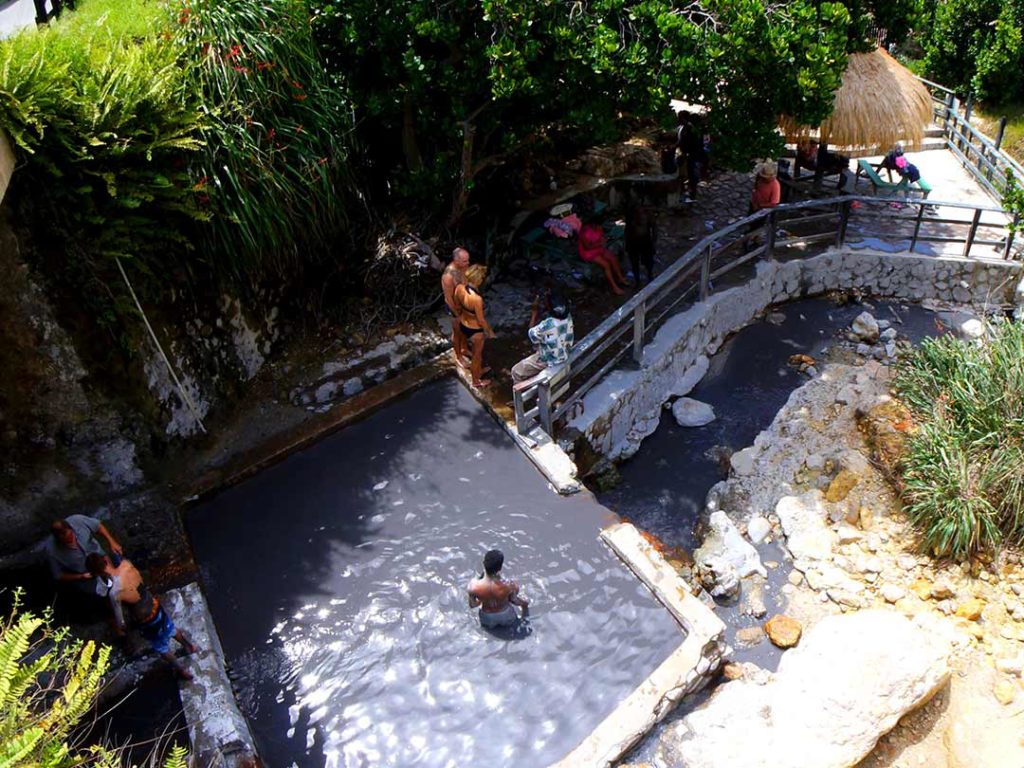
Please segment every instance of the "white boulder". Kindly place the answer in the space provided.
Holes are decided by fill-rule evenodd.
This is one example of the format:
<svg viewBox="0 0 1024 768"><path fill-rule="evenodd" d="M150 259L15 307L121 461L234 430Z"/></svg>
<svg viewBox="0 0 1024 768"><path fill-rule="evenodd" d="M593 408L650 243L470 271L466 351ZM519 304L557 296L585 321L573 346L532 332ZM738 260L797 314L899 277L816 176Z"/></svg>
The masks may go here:
<svg viewBox="0 0 1024 768"><path fill-rule="evenodd" d="M752 545L745 540L736 526L724 511L715 511L710 515L703 544L694 553L694 560L697 568L709 576L711 583L706 585L714 597L725 597L734 595L739 587L739 580L755 573L767 578L767 572L762 563L759 555Z"/></svg>
<svg viewBox="0 0 1024 768"><path fill-rule="evenodd" d="M771 531L771 525L767 519L759 515L754 515L749 520L747 526L747 533L748 537L752 543L757 544L761 543L768 536Z"/></svg>
<svg viewBox="0 0 1024 768"><path fill-rule="evenodd" d="M985 336L986 331L984 323L980 320L975 318L971 318L960 325L959 329L962 336L968 339L979 339Z"/></svg>
<svg viewBox="0 0 1024 768"><path fill-rule="evenodd" d="M825 559L829 557L836 540L836 535L826 523L827 515L822 492L816 489L798 496L786 496L779 500L775 510L786 538L786 544L795 559Z"/></svg>
<svg viewBox="0 0 1024 768"><path fill-rule="evenodd" d="M698 427L703 426L715 420L716 416L712 407L706 403L687 397L681 397L672 404L672 413L679 425L685 427Z"/></svg>
<svg viewBox="0 0 1024 768"><path fill-rule="evenodd" d="M925 631L895 611L873 610L826 617L804 635L799 646L784 653L776 674L759 679L746 677L723 684L706 705L665 729L657 748L659 764L686 766L690 768L850 768L866 757L880 737L892 729L903 715L925 703L950 677L947 663L950 647L942 638Z"/></svg>
<svg viewBox="0 0 1024 768"><path fill-rule="evenodd" d="M858 315L851 324L851 329L856 336L865 342L872 343L878 340L880 333L880 329L877 321L870 313L865 311Z"/></svg>

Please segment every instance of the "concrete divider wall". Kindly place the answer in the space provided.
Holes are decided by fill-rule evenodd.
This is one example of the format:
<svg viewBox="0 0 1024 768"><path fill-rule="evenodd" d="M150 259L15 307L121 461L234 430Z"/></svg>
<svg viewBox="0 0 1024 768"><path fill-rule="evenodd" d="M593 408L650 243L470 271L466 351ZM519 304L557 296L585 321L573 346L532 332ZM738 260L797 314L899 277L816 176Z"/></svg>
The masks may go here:
<svg viewBox="0 0 1024 768"><path fill-rule="evenodd" d="M615 460L628 457L637 451L641 441L657 427L664 402L689 392L706 372L709 358L727 338L773 304L836 290L857 289L873 296L911 301L929 300L981 308L1012 305L1021 275L1021 264L1009 261L891 253L842 247L810 258L785 262L766 261L758 264L755 277L743 285L719 292L665 322L645 349L639 370L615 370L584 397L584 412L569 423L583 434L596 452Z"/></svg>

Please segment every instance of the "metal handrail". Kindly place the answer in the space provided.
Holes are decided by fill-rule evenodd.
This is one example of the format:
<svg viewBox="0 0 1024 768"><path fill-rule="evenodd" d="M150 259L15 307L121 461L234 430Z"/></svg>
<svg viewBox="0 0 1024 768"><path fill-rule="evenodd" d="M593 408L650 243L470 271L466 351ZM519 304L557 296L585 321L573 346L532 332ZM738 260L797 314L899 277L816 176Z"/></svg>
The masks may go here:
<svg viewBox="0 0 1024 768"><path fill-rule="evenodd" d="M706 299L714 289L711 281L756 258L771 259L776 251L795 244L827 240L838 246L846 242L855 202L869 213L874 206L890 204L894 199L856 194L783 205L749 215L708 235L687 250L685 254L601 322L572 349L565 364L549 368L513 392L517 431L524 435L538 425L549 435L554 436L556 421L572 411L592 387L619 364L631 349L634 363L642 366L645 337L658 327L657 320L665 317L696 289L700 302ZM905 200L905 204L919 208L914 216L895 215L885 209L878 219L899 220L914 225L907 252L913 252L920 242L964 243L962 255L969 259L973 245L1002 246L1004 260L1010 258L1015 232L1007 222L1010 215L1000 207L930 200ZM937 223L967 226L966 238L922 234L926 205L972 212L967 220L944 218ZM835 226L815 234L776 239L776 229L780 223L818 222L834 218ZM764 244L747 250L718 269L711 269L716 259L738 245L747 245L759 228L764 233ZM978 238L979 228L1008 230L1000 240ZM802 213L825 208L826 214L800 218ZM999 221L981 221L985 213L997 214ZM700 269L697 283L684 283ZM585 373L596 363L601 362L597 372ZM867 236L885 236L888 232L867 233ZM626 343L621 343L630 330L633 337ZM909 238L899 235L900 242Z"/></svg>

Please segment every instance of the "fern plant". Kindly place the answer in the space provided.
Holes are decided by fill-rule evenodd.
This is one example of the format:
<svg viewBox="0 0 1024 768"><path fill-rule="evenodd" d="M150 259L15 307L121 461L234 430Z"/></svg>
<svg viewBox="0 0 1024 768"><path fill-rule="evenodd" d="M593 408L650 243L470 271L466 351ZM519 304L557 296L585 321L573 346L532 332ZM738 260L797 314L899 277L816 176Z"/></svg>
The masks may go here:
<svg viewBox="0 0 1024 768"><path fill-rule="evenodd" d="M82 747L76 746L76 732L81 721L93 707L109 663L110 648L72 639L66 629L53 627L51 616L19 612L19 601L16 593L13 612L0 624L0 768L69 768L86 764L99 768L119 768L124 765L122 751L99 743ZM163 768L187 768L187 752L182 746L176 746L168 751L163 763Z"/></svg>

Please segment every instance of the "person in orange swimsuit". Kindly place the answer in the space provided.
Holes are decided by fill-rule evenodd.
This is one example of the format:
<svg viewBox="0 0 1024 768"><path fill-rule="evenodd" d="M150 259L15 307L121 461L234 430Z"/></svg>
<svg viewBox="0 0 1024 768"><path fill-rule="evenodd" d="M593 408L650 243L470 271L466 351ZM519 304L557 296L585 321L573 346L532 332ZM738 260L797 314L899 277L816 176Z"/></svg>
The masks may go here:
<svg viewBox="0 0 1024 768"><path fill-rule="evenodd" d="M468 603L470 608L479 608L479 619L482 626L488 628L513 625L519 618L513 606L521 606L523 619L528 616L529 601L520 594L518 585L513 581L506 581L500 576L504 558L502 551L494 549L487 552L483 560L484 572L477 578L472 579L468 588Z"/></svg>
<svg viewBox="0 0 1024 768"><path fill-rule="evenodd" d="M470 369L473 387L481 388L489 385L491 381L481 378L484 372L483 355L485 340L497 336L485 318L483 297L468 277L466 283L456 285L453 294L456 315L461 332L466 339L472 354Z"/></svg>

